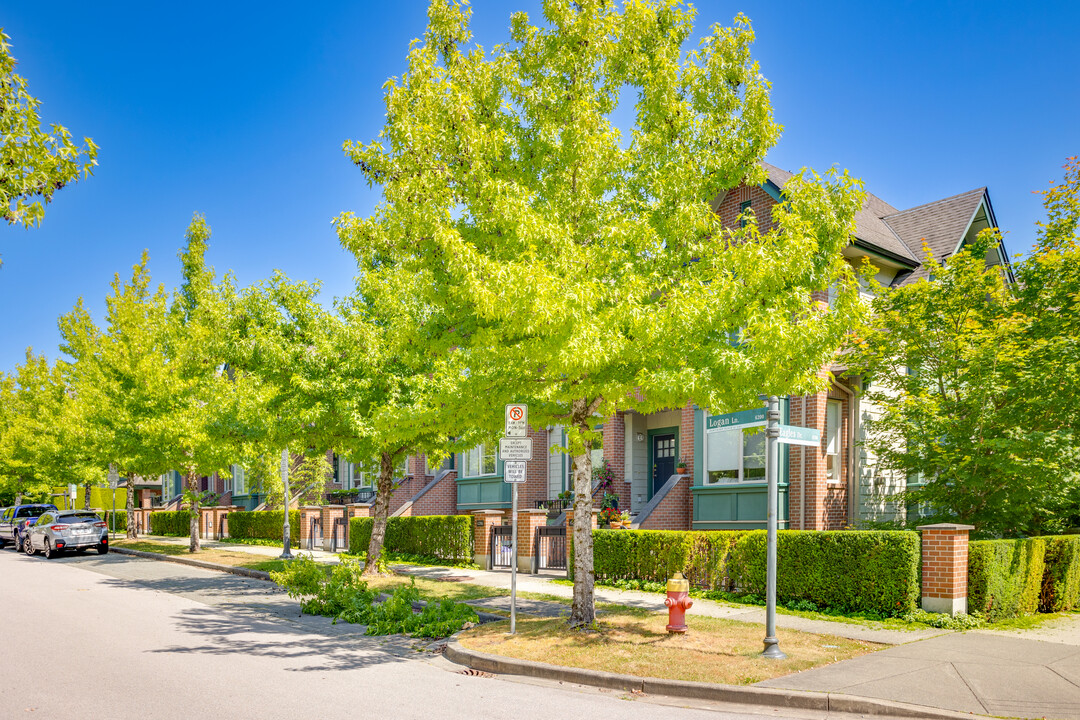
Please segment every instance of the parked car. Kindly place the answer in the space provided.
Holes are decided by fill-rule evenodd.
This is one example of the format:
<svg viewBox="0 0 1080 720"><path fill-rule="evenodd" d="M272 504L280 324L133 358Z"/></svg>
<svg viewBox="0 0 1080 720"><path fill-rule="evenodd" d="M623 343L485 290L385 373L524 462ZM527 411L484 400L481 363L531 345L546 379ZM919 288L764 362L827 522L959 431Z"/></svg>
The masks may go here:
<svg viewBox="0 0 1080 720"><path fill-rule="evenodd" d="M40 516L46 512L57 510L56 506L51 504L37 503L33 504L25 504L6 508L0 516L0 548L10 542L14 543L16 553L24 549L23 536L24 530L27 525L33 525Z"/></svg>
<svg viewBox="0 0 1080 720"><path fill-rule="evenodd" d="M106 554L108 550L108 532L106 523L94 512L83 510L51 510L40 516L35 524L26 528L24 542L26 555L33 555L40 550L48 560L62 552L74 550L81 552L95 547L99 554Z"/></svg>

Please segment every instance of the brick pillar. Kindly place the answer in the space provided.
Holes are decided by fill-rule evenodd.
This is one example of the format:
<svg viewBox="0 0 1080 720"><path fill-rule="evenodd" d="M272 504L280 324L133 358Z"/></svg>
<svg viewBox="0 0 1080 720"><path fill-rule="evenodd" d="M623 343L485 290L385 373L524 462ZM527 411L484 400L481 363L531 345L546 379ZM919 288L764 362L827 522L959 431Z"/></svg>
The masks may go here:
<svg viewBox="0 0 1080 720"><path fill-rule="evenodd" d="M568 529L568 534L572 532L574 515L575 511L569 508L566 512L566 526ZM598 529L599 526L598 521L599 509L594 508L592 514L592 529Z"/></svg>
<svg viewBox="0 0 1080 720"><path fill-rule="evenodd" d="M546 510L533 509L519 510L518 515L518 568L520 572L536 573L537 569L535 540L537 527L546 526L547 522L547 514Z"/></svg>
<svg viewBox="0 0 1080 720"><path fill-rule="evenodd" d="M695 462L695 445L696 441L695 432L695 407L693 403L689 403L680 411L680 439L679 446L680 457L676 459L676 463L686 462L687 472L693 485Z"/></svg>
<svg viewBox="0 0 1080 720"><path fill-rule="evenodd" d="M348 518L362 518L371 517L372 507L371 503L354 503L347 506L348 512Z"/></svg>
<svg viewBox="0 0 1080 720"><path fill-rule="evenodd" d="M335 528L334 523L335 519L346 517L346 508L342 505L329 505L321 507L321 520L323 535L323 550L330 552L335 550L333 545ZM344 539L345 547L339 546L337 551L340 552L347 550L347 525L346 528L346 534Z"/></svg>
<svg viewBox="0 0 1080 720"><path fill-rule="evenodd" d="M486 571L490 569L490 559L491 525L501 525L504 513L500 510L478 510L473 512L474 520L474 562Z"/></svg>
<svg viewBox="0 0 1080 720"><path fill-rule="evenodd" d="M619 509L627 509L631 508L631 484L626 482L625 459L625 413L619 412L605 421L603 425L603 457L613 471L615 477L613 490L619 497Z"/></svg>
<svg viewBox="0 0 1080 720"><path fill-rule="evenodd" d="M312 520L321 517L321 506L303 506L299 509L300 515L299 548L306 549L311 539L311 526Z"/></svg>
<svg viewBox="0 0 1080 720"><path fill-rule="evenodd" d="M967 613L968 546L968 533L974 526L949 523L922 525L918 529L921 533L922 591L921 606L925 611L953 614Z"/></svg>

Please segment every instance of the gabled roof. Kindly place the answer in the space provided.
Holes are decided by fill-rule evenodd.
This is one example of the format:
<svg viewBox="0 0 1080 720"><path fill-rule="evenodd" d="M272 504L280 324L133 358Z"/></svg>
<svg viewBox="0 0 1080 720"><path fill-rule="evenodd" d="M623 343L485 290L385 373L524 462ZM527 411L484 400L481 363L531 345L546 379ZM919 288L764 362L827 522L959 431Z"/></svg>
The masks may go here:
<svg viewBox="0 0 1080 720"><path fill-rule="evenodd" d="M898 214L897 209L871 193L866 193L862 209L855 214L856 229L854 235L857 241L873 250L881 250L891 258L914 267L920 262L912 251L882 219L883 216ZM769 182L780 189L794 175L768 163L762 163L768 174Z"/></svg>
<svg viewBox="0 0 1080 720"><path fill-rule="evenodd" d="M924 258L924 241L938 261L944 260L957 251L980 207L985 203L989 224L996 226L986 187L980 187L970 191L901 211L871 193L866 193L862 209L856 213L855 221L854 244L872 253L876 253L911 269L897 275L896 283L907 283L926 276L926 271L920 267ZM775 197L794 174L767 163L762 163L768 175L765 189L775 191ZM1007 268L1008 257L1002 254Z"/></svg>

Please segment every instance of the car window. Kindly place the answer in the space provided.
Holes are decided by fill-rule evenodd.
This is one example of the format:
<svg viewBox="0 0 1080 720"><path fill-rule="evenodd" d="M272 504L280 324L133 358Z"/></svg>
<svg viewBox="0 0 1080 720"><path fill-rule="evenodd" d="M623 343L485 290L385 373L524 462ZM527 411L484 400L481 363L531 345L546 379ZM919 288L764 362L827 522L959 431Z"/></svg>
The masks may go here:
<svg viewBox="0 0 1080 720"><path fill-rule="evenodd" d="M37 520L36 525L40 526L49 524L52 520L52 516L50 514L46 513Z"/></svg>
<svg viewBox="0 0 1080 720"><path fill-rule="evenodd" d="M5 508L2 517L2 521L6 521L11 517L13 512L13 508Z"/></svg>
<svg viewBox="0 0 1080 720"><path fill-rule="evenodd" d="M22 507L18 509L15 516L19 518L38 517L44 512L48 511L48 508L37 506L31 506L27 507Z"/></svg>
<svg viewBox="0 0 1080 720"><path fill-rule="evenodd" d="M90 513L81 513L74 515L66 515L58 517L58 522L62 524L75 524L89 522L96 522L100 520L96 514Z"/></svg>

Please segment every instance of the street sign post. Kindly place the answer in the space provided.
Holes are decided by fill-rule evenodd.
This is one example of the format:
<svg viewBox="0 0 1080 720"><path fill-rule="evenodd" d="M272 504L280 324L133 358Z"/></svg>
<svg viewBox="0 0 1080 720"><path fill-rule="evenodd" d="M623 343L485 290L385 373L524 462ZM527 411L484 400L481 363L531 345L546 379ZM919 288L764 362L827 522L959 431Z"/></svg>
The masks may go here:
<svg viewBox="0 0 1080 720"><path fill-rule="evenodd" d="M788 656L780 650L776 633L777 527L778 499L778 440L781 433L779 420L780 416L778 398L770 395L767 415L766 438L766 463L768 486L767 511L767 547L766 634L762 656L773 659L783 659Z"/></svg>
<svg viewBox="0 0 1080 720"><path fill-rule="evenodd" d="M291 543L290 512L291 501L289 483L289 462L290 458L288 450L284 449L281 454L280 471L283 484L284 496L283 548L283 552L279 555L279 559L289 560L293 558L290 547Z"/></svg>
<svg viewBox="0 0 1080 720"><path fill-rule="evenodd" d="M532 439L527 437L523 438L509 438L505 437L500 439L499 455L502 460L519 461L526 461L532 459Z"/></svg>
<svg viewBox="0 0 1080 720"><path fill-rule="evenodd" d="M516 634L516 586L518 555L518 485L526 481L527 461L532 459L532 440L528 436L528 407L524 404L506 404L505 409L505 437L500 439L499 455L503 461L503 474L504 482L511 484L512 490L511 590L510 635Z"/></svg>

